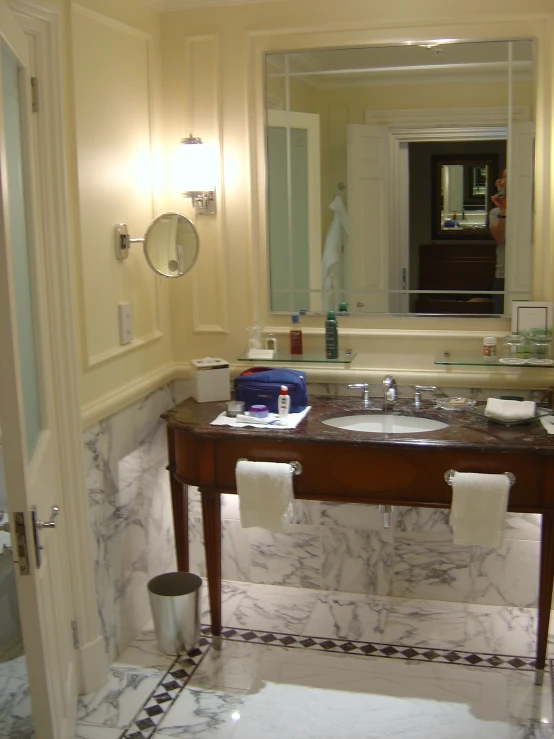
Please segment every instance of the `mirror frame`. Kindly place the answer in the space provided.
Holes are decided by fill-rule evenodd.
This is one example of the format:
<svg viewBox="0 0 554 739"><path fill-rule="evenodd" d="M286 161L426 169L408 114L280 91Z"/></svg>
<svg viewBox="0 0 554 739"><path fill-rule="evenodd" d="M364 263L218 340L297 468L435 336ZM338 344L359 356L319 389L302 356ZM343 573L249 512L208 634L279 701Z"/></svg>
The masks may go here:
<svg viewBox="0 0 554 739"><path fill-rule="evenodd" d="M252 211L256 228L252 243L252 257L257 265L252 308L252 312L264 325L275 326L284 320L270 311L269 266L267 247L267 223L265 139L265 54L327 48L331 49L355 46L426 43L444 38L462 41L503 41L522 38L534 39L536 46L535 100L536 104L535 126L534 199L535 207L533 225L534 256L531 298L535 300L554 300L554 282L551 278L554 266L549 243L554 221L552 171L549 157L553 111L550 92L554 83L554 50L549 26L535 8L531 17L523 19L514 12L505 14L502 19L476 17L472 20L453 20L436 27L429 18L427 24L415 27L379 27L368 24L340 30L303 27L296 30L269 30L264 34L253 33L250 54L252 74L248 80L255 105L255 143L253 166L256 175L252 183ZM447 337L465 338L485 330L509 330L510 320L508 315L490 317L376 314L344 319L353 336L384 332L399 331L399 335L413 336L413 330L436 333L437 328ZM306 326L319 326L321 316L306 316ZM547 16L554 22L554 10Z"/></svg>
<svg viewBox="0 0 554 739"><path fill-rule="evenodd" d="M188 217L181 213L174 211L166 211L155 217L150 224L145 234L143 241L143 251L146 262L152 270L157 275L167 279L177 279L182 277L192 270L199 256L200 240L198 232L193 222ZM149 255L147 248L148 238L156 224L161 220L171 215L176 215L188 223L195 238L195 250L193 258L188 267L182 272L175 274L167 274L158 269L153 263Z"/></svg>
<svg viewBox="0 0 554 739"><path fill-rule="evenodd" d="M493 238L490 233L488 225L488 215L493 205L489 199L492 193L491 186L499 176L499 166L498 155L494 153L479 155L446 155L438 154L432 155L431 194L431 217L432 221L431 226L432 239L437 241L446 240L468 240L475 241L475 240L492 242ZM483 231L477 233L470 231L452 231L442 228L442 205L441 182L442 178L441 167L447 165L477 166L483 164L490 167L491 174L485 194L485 208L487 212L486 227ZM466 185L464 172L464 190Z"/></svg>

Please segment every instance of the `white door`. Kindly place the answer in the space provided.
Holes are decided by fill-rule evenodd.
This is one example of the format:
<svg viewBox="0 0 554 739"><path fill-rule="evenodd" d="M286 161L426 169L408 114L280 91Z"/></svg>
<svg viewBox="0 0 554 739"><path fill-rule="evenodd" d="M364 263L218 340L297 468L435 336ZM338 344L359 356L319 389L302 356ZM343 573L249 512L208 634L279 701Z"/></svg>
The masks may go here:
<svg viewBox="0 0 554 739"><path fill-rule="evenodd" d="M349 124L347 130L347 153L350 257L348 261L348 304L350 313L389 312L388 294L389 288L389 175L388 132L386 127L355 124Z"/></svg>
<svg viewBox="0 0 554 739"><path fill-rule="evenodd" d="M33 158L30 133L31 93L27 40L4 0L0 0L0 414L11 542L14 549L16 580L36 739L63 739L74 736L77 687L71 631L72 609L68 582L63 509L56 521L56 527L39 529L39 541L35 540L32 520L34 507L40 521L49 522L53 506L59 504L59 483L62 466L55 415L53 411L54 392L49 324L49 307L46 299L41 254L48 246L42 243L34 207Z"/></svg>
<svg viewBox="0 0 554 739"><path fill-rule="evenodd" d="M321 310L322 267L320 145L320 134L319 115L315 114L268 110L268 120L267 153L272 165L267 167L272 176L269 186L269 251L271 282L271 310L295 312L304 309L316 312Z"/></svg>

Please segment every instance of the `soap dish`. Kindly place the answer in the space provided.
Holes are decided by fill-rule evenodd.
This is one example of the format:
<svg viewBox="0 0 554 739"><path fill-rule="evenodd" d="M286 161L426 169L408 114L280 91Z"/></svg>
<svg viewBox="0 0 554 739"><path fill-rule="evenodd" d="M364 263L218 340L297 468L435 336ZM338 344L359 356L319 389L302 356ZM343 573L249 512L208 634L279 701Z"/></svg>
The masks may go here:
<svg viewBox="0 0 554 739"><path fill-rule="evenodd" d="M437 404L437 408L444 410L453 411L461 411L469 409L474 407L478 402L474 399L463 397L452 397L445 400L441 401Z"/></svg>

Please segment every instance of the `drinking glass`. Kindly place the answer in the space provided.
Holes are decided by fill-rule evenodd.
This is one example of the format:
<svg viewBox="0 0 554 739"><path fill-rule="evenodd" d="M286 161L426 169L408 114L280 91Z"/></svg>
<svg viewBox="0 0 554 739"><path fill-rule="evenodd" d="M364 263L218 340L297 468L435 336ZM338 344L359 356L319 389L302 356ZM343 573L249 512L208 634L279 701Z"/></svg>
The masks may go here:
<svg viewBox="0 0 554 739"><path fill-rule="evenodd" d="M552 364L553 362L551 358L551 337L547 334L537 334L531 337L531 358L528 360L530 364Z"/></svg>
<svg viewBox="0 0 554 739"><path fill-rule="evenodd" d="M519 334L511 334L503 338L503 352L504 356L498 362L509 364L522 364L526 361L523 355L525 346L525 337Z"/></svg>

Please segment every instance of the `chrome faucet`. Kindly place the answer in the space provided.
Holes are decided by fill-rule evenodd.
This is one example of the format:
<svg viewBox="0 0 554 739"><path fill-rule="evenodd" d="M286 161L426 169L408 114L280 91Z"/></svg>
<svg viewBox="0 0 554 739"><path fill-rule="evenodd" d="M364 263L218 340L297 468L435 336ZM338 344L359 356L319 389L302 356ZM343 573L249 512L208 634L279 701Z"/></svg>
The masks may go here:
<svg viewBox="0 0 554 739"><path fill-rule="evenodd" d="M425 391L431 392L435 393L439 391L439 387L432 385L415 385L414 390L414 404L417 409L421 408L422 402L421 392Z"/></svg>
<svg viewBox="0 0 554 739"><path fill-rule="evenodd" d="M355 383L347 385L348 389L359 389L363 391L363 403L366 408L370 406L369 385L366 383Z"/></svg>
<svg viewBox="0 0 554 739"><path fill-rule="evenodd" d="M397 398L397 386L395 378L391 375L386 375L383 379L384 397L385 405L385 409L387 402L394 403Z"/></svg>

